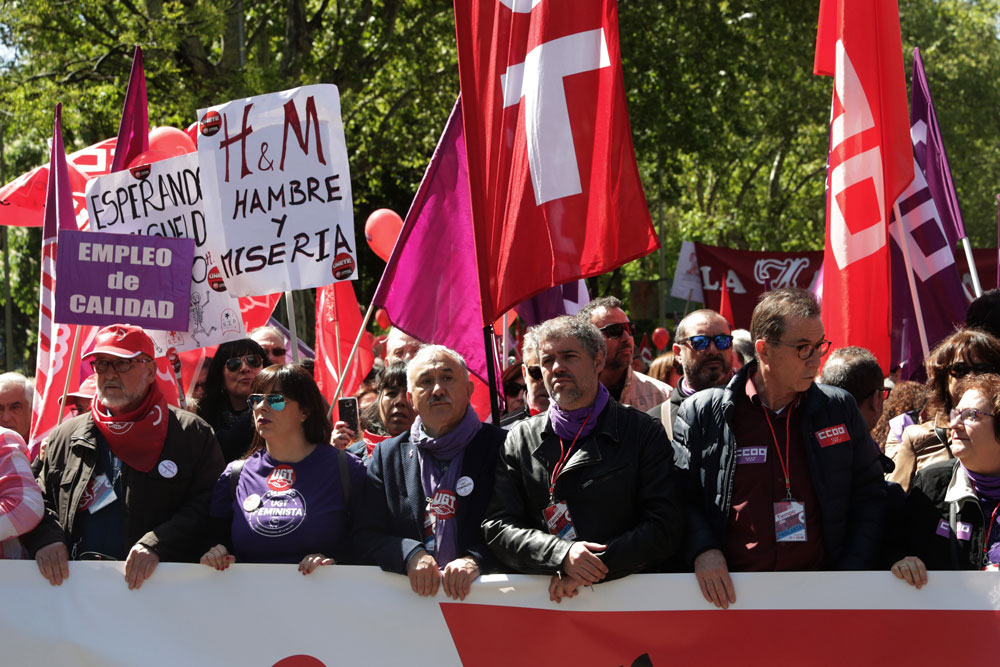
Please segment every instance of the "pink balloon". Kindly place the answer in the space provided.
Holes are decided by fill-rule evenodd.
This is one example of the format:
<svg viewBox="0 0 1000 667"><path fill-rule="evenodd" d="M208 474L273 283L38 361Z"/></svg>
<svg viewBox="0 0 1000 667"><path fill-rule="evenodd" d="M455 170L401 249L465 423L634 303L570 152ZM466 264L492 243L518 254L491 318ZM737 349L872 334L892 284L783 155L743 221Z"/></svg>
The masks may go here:
<svg viewBox="0 0 1000 667"><path fill-rule="evenodd" d="M375 211L368 217L365 226L365 233L366 239L372 251L384 261L388 260L402 227L403 222L399 215L392 210L383 208Z"/></svg>
<svg viewBox="0 0 1000 667"><path fill-rule="evenodd" d="M148 164L173 157L171 154L151 149L142 153L141 153L131 160L128 165L129 168L141 165Z"/></svg>
<svg viewBox="0 0 1000 667"><path fill-rule="evenodd" d="M196 151L196 146L184 131L174 127L162 126L149 131L149 146L150 150L164 153L171 157Z"/></svg>

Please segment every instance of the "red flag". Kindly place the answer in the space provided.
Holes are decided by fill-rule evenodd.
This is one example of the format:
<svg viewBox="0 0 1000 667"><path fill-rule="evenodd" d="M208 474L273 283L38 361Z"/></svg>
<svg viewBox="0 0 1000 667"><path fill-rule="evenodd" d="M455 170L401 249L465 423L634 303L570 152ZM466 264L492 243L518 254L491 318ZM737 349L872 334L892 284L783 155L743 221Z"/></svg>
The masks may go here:
<svg viewBox="0 0 1000 667"><path fill-rule="evenodd" d="M640 352L639 355L642 360L648 365L652 363L654 356L652 348L649 339L648 334L643 334L639 347Z"/></svg>
<svg viewBox="0 0 1000 667"><path fill-rule="evenodd" d="M317 289L316 314L315 378L321 392L328 400L332 399L343 377L343 386L339 395L344 397L353 395L371 369L374 361L373 337L366 331L350 368L346 368L348 356L361 328L363 320L351 281L341 281Z"/></svg>
<svg viewBox="0 0 1000 667"><path fill-rule="evenodd" d="M248 333L254 329L266 325L283 293L279 292L274 294L239 298L241 313L245 328ZM208 280L212 280L211 273Z"/></svg>
<svg viewBox="0 0 1000 667"><path fill-rule="evenodd" d="M123 170L137 156L149 150L148 132L148 112L145 75L141 48L136 45L125 101L123 107L111 170L113 172Z"/></svg>
<svg viewBox="0 0 1000 667"><path fill-rule="evenodd" d="M547 0L543 2L455 0L459 67L484 326L525 299L555 285L606 272L659 248L640 182L630 133L619 46L616 0Z"/></svg>
<svg viewBox="0 0 1000 667"><path fill-rule="evenodd" d="M914 177L898 9L895 0L822 0L814 65L815 74L834 76L828 162L827 217L823 294L823 319L827 336L838 347L855 345L871 349L887 374L890 361L890 333L889 254L887 226L892 205Z"/></svg>
<svg viewBox="0 0 1000 667"><path fill-rule="evenodd" d="M735 328L735 318L734 318L730 292L724 277L721 281L721 296L719 310L720 315L728 322L731 328Z"/></svg>

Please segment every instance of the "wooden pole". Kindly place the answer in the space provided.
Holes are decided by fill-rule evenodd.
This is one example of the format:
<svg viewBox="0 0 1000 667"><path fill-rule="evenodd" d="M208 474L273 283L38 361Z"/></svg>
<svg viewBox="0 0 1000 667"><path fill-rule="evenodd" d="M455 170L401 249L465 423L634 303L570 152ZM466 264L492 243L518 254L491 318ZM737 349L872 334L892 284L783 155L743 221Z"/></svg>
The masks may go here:
<svg viewBox="0 0 1000 667"><path fill-rule="evenodd" d="M299 364L299 355L297 331L292 291L284 291L286 309L289 325L289 330L291 337L291 346L293 363Z"/></svg>

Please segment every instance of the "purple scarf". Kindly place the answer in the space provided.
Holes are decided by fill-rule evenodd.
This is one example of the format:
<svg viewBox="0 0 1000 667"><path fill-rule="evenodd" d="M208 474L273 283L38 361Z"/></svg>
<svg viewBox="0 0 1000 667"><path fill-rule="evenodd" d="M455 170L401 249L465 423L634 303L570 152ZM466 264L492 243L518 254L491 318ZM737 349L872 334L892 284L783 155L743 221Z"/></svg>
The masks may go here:
<svg viewBox="0 0 1000 667"><path fill-rule="evenodd" d="M568 411L561 409L553 399L548 409L548 415L554 431L561 439L573 439L577 437L586 437L595 430L597 423L597 417L604 409L609 401L610 395L609 391L602 383L598 383L598 390L594 403L590 406ZM594 418L587 419L592 413Z"/></svg>
<svg viewBox="0 0 1000 667"><path fill-rule="evenodd" d="M472 407L468 406L464 417L451 431L437 438L433 438L424 431L421 418L417 416L410 430L410 441L417 445L422 487L427 498L434 498L439 489L455 494L457 482L460 476L466 447L482 428L482 424ZM453 517L448 519L437 518L434 525L435 536L438 549L434 555L441 569L457 557L457 527ZM439 473L438 465L427 457L449 464L447 470L443 475Z"/></svg>
<svg viewBox="0 0 1000 667"><path fill-rule="evenodd" d="M977 493L981 498L996 502L1000 500L1000 477L989 476L973 472L969 470L960 462L961 469L973 484Z"/></svg>

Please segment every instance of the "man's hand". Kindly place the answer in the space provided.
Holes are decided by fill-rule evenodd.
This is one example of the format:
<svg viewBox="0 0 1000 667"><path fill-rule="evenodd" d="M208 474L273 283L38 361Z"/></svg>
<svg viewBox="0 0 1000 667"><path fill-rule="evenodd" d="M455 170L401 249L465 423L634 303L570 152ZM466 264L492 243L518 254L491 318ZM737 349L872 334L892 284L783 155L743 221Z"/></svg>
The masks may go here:
<svg viewBox="0 0 1000 667"><path fill-rule="evenodd" d="M700 554L694 561L695 574L702 593L706 600L714 604L719 608L725 609L736 601L735 590L728 569L725 557L722 551L718 549L711 549Z"/></svg>
<svg viewBox="0 0 1000 667"><path fill-rule="evenodd" d="M160 560L158 555L144 546L138 543L131 548L127 557L125 565L125 578L129 586L129 590L139 589L144 581L150 577Z"/></svg>
<svg viewBox="0 0 1000 667"><path fill-rule="evenodd" d="M572 598L578 594L581 583L577 580L569 576L561 577L557 574L551 577L549 588L550 600L560 604L562 597Z"/></svg>
<svg viewBox="0 0 1000 667"><path fill-rule="evenodd" d="M562 572L586 585L597 583L607 575L608 568L595 553L606 550L606 545L589 542L578 541L573 543L562 562Z"/></svg>
<svg viewBox="0 0 1000 667"><path fill-rule="evenodd" d="M481 575L480 568L473 557L462 557L449 562L443 570L442 577L444 592L450 598L463 601L470 591L472 582Z"/></svg>
<svg viewBox="0 0 1000 667"><path fill-rule="evenodd" d="M213 547L200 558L200 563L206 565L213 567L217 570L221 571L226 569L235 561L235 557L229 553L226 547L220 543Z"/></svg>
<svg viewBox="0 0 1000 667"><path fill-rule="evenodd" d="M441 578L437 562L427 551L421 550L410 559L407 568L407 574L412 590L420 596L433 596L437 593Z"/></svg>
<svg viewBox="0 0 1000 667"><path fill-rule="evenodd" d="M318 553L305 556L298 566L298 570L304 575L308 575L318 567L322 566L331 565L335 563L334 559Z"/></svg>
<svg viewBox="0 0 1000 667"><path fill-rule="evenodd" d="M348 426L346 422L338 421L334 425L331 437L331 442L337 449L344 450L352 443L357 440L357 435Z"/></svg>
<svg viewBox="0 0 1000 667"><path fill-rule="evenodd" d="M69 576L68 563L68 550L66 544L62 542L55 542L40 548L36 553L35 558L40 573L54 586L59 586Z"/></svg>
<svg viewBox="0 0 1000 667"><path fill-rule="evenodd" d="M892 573L898 578L902 579L919 590L922 587L927 584L928 578L926 567L922 560L917 557L910 556L897 561L891 568Z"/></svg>

